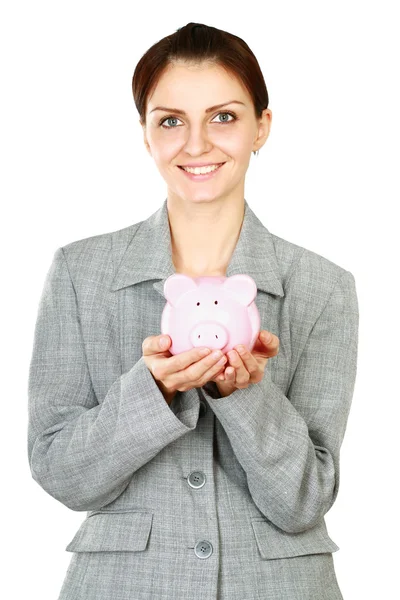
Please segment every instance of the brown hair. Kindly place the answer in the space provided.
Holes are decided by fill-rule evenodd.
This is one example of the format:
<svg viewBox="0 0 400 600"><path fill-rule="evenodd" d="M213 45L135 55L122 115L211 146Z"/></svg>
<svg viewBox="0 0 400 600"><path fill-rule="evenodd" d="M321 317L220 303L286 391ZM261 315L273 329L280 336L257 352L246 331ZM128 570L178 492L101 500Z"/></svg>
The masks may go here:
<svg viewBox="0 0 400 600"><path fill-rule="evenodd" d="M141 123L146 126L146 119L147 99L156 86L165 69L175 61L185 61L189 63L208 62L222 67L229 73L240 79L252 98L256 118L261 118L263 109L268 108L269 99L266 85L257 59L245 41L231 33L199 23L190 23L180 28L174 33L163 38L152 46L140 59L135 69L132 80L132 89L134 101L139 114Z"/></svg>

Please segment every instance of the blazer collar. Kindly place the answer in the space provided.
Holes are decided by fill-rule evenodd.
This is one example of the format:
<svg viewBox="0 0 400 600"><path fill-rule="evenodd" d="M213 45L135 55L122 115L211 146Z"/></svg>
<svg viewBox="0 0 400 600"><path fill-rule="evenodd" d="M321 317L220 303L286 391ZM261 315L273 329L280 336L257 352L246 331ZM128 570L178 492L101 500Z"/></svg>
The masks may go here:
<svg viewBox="0 0 400 600"><path fill-rule="evenodd" d="M112 282L111 290L115 291L137 283L154 279L159 280L152 285L164 297L164 282L168 277L176 272L172 260L171 238L166 198L161 207L147 219L141 222L132 237L115 275ZM253 278L259 290L282 297L284 294L273 241L271 234L250 208L246 200L244 200L245 208L243 221L239 237L226 272L227 277L237 274L247 274Z"/></svg>

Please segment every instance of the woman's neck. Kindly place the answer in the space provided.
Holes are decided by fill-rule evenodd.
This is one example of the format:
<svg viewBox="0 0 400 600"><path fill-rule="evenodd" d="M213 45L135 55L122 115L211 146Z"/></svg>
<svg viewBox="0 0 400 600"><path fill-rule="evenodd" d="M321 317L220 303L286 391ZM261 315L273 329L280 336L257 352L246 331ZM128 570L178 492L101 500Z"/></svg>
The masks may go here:
<svg viewBox="0 0 400 600"><path fill-rule="evenodd" d="M240 202L209 202L186 204L167 198L169 224L171 234L172 258L176 271L186 273L192 276L220 275L225 273L239 238L244 216L244 199Z"/></svg>

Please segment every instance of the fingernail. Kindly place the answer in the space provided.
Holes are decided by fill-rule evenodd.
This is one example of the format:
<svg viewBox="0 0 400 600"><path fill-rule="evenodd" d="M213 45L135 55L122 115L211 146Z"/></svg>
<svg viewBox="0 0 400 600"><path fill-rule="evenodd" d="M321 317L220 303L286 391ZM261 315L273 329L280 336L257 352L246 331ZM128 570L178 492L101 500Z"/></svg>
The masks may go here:
<svg viewBox="0 0 400 600"><path fill-rule="evenodd" d="M272 340L272 336L271 333L267 332L263 332L262 337L262 339L266 342L270 342Z"/></svg>
<svg viewBox="0 0 400 600"><path fill-rule="evenodd" d="M206 348L202 348L199 353L201 354L199 355L205 356L209 354L210 354L210 349Z"/></svg>
<svg viewBox="0 0 400 600"><path fill-rule="evenodd" d="M167 347L168 343L168 338L164 337L162 338L161 338L160 342L160 346L164 348Z"/></svg>

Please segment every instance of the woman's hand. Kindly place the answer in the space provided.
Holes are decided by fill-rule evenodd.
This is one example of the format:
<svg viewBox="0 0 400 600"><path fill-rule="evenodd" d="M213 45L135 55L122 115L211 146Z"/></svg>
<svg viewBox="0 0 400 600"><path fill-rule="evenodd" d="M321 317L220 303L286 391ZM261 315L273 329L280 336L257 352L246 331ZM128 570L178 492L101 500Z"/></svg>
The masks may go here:
<svg viewBox="0 0 400 600"><path fill-rule="evenodd" d="M171 343L171 336L155 335L144 338L142 345L143 359L169 406L178 391L186 391L196 387L201 387L210 380L211 376L221 373L221 366L226 363L227 357L222 354L218 357L214 357L210 349L205 348L206 354L202 353L202 348L195 347L173 356L168 349ZM167 342L164 346L160 343L165 337Z"/></svg>
<svg viewBox="0 0 400 600"><path fill-rule="evenodd" d="M219 373L211 380L215 382L222 397L228 396L237 389L242 389L247 388L249 384L259 383L263 379L265 368L269 358L277 355L279 351L279 338L275 335L262 329L251 352L247 348L242 346L244 352L240 352L241 346L239 345L227 353L229 364L226 368L223 374ZM271 335L271 340L267 337ZM266 333L267 339L264 338ZM219 380L222 376L223 380Z"/></svg>

